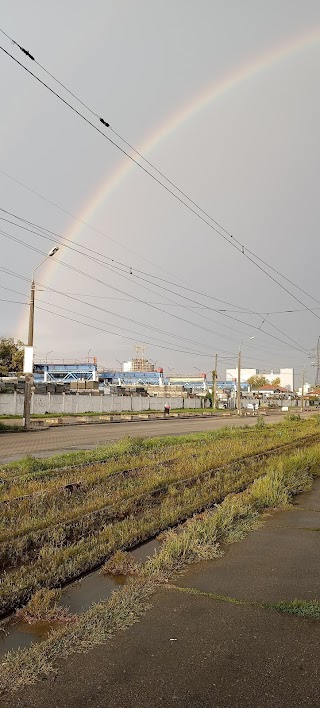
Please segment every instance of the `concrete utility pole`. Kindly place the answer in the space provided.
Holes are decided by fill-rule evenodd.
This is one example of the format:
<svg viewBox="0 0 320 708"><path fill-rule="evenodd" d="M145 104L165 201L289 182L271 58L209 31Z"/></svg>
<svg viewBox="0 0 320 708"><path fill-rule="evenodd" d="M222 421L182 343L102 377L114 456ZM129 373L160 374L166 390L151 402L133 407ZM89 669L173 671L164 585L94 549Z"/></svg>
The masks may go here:
<svg viewBox="0 0 320 708"><path fill-rule="evenodd" d="M238 415L241 415L241 383L240 378L241 380L241 346L239 346L238 359L238 367L237 388L237 411Z"/></svg>
<svg viewBox="0 0 320 708"><path fill-rule="evenodd" d="M33 378L32 373L25 376L24 408L24 412L23 416L24 420L24 427L28 429L30 426L31 393ZM34 331L34 317L35 295L35 291L34 272L33 275L30 294L29 323L28 332L28 347L33 347Z"/></svg>
<svg viewBox="0 0 320 708"><path fill-rule="evenodd" d="M54 256L60 247L56 246L51 249L46 257L33 271L32 278L30 296L29 322L28 333L28 361L30 356L29 366L27 363L26 350L25 353L24 372L26 373L25 378L24 405L23 424L26 429L30 429L31 416L30 414L31 410L31 395L33 380L33 354L34 332L34 320L35 298L35 271L50 257Z"/></svg>
<svg viewBox="0 0 320 708"><path fill-rule="evenodd" d="M213 388L212 392L213 394L212 398L213 408L215 409L217 406L217 353L215 356L215 368L213 372L212 371L213 384Z"/></svg>
<svg viewBox="0 0 320 708"><path fill-rule="evenodd" d="M316 356L316 362L317 360L316 367L317 367L316 374L315 385L317 388L320 384L320 337L319 335L317 343Z"/></svg>
<svg viewBox="0 0 320 708"><path fill-rule="evenodd" d="M302 379L302 385L301 402L301 409L303 412L304 408L304 393L305 375L305 368L303 368Z"/></svg>

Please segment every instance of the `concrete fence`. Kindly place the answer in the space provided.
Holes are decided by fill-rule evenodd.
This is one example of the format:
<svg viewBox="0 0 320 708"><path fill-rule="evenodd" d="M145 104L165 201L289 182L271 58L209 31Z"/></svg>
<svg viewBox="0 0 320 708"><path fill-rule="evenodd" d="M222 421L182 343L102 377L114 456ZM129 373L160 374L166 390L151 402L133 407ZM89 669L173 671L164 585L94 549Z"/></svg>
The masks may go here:
<svg viewBox="0 0 320 708"><path fill-rule="evenodd" d="M200 409L203 401L199 398L184 399L180 397L170 397L166 398L134 396L102 395L80 394L41 394L33 393L31 401L31 414L79 414L92 412L99 413L112 413L128 411L138 412L143 411L163 411L165 403L169 403L171 409L184 408ZM8 394L0 394L0 415L10 415L23 416L24 394L15 392Z"/></svg>

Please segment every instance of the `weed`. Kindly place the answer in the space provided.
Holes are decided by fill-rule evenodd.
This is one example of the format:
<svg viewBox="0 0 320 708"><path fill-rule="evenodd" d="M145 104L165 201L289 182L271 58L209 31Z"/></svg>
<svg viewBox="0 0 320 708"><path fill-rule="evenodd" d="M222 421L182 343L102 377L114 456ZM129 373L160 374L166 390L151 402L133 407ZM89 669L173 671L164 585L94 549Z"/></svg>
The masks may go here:
<svg viewBox="0 0 320 708"><path fill-rule="evenodd" d="M301 420L301 416L298 412L297 414L293 413L287 413L285 416L285 420L289 422L296 422Z"/></svg>
<svg viewBox="0 0 320 708"><path fill-rule="evenodd" d="M247 531L259 521L258 513L279 503L286 506L295 492L310 482L311 474L319 474L319 448L315 446L304 454L288 456L284 462L279 460L278 467L273 460L266 464L264 476L244 491L236 495L229 495L214 512L208 511L190 520L182 526L179 533L169 531L159 553L146 562L138 577L129 579L128 584L113 594L107 602L92 606L89 611L78 617L74 624L51 633L42 644L32 646L27 650L8 654L1 667L0 687L4 690L13 690L35 681L39 673L47 675L53 670L53 664L57 658L67 658L73 652L84 651L107 640L117 631L128 627L140 617L150 605L154 591L163 581L167 581L191 562L215 557L221 553L219 544L231 538L243 528ZM319 602L295 601L291 603L275 603L270 608L310 617L319 617ZM123 530L118 536L118 544L123 542ZM302 475L307 462L308 474ZM131 520L126 521L129 532Z"/></svg>
<svg viewBox="0 0 320 708"><path fill-rule="evenodd" d="M297 600L298 599L291 601L283 601L275 603L263 603L263 606L277 611L294 615L305 618L320 619L320 603L316 600L311 601Z"/></svg>
<svg viewBox="0 0 320 708"><path fill-rule="evenodd" d="M68 609L57 605L61 597L61 593L59 590L42 588L35 593L25 607L17 610L16 614L19 619L27 622L30 624L40 621L69 623L75 621L75 616L69 614Z"/></svg>
<svg viewBox="0 0 320 708"><path fill-rule="evenodd" d="M135 560L133 556L130 553L119 550L104 564L101 570L102 573L116 575L137 575L140 569L141 564Z"/></svg>

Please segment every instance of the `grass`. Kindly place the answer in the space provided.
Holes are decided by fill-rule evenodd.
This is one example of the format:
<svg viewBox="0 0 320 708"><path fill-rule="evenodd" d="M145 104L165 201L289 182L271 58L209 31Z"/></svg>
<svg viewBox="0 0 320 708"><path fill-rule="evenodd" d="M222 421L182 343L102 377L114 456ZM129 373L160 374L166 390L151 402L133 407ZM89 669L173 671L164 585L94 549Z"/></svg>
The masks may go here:
<svg viewBox="0 0 320 708"><path fill-rule="evenodd" d="M1 433L5 433L12 432L10 433L21 432L25 432L25 430L23 426L10 425L4 424L0 422L0 435Z"/></svg>
<svg viewBox="0 0 320 708"><path fill-rule="evenodd" d="M264 609L276 611L282 613L294 615L303 618L307 618L319 620L320 618L320 603L316 600L310 601L300 600L296 599L292 601L283 601L271 603L261 602L250 600L245 600L223 595L205 591L202 591L196 588L182 587L175 585L167 585L167 589L173 589L188 594L205 597L218 601L239 605L248 605Z"/></svg>
<svg viewBox="0 0 320 708"><path fill-rule="evenodd" d="M129 575L137 575L141 567L141 564L135 560L133 556L129 553L119 550L102 566L101 572L105 574L120 575L128 576Z"/></svg>
<svg viewBox="0 0 320 708"><path fill-rule="evenodd" d="M317 427L312 421L300 422L269 426L262 431L258 428L217 431L212 434L199 434L172 439L134 440L126 439L102 449L107 462L101 463L86 459L86 466L78 468L65 467L66 455L54 459L55 467L47 467L48 460L30 460L29 473L25 467L9 466L2 473L0 540L0 557L4 570L0 579L0 612L5 613L28 601L32 594L43 587L53 588L107 561L117 550L126 550L214 504L218 504L230 493L239 492L265 473L266 467L277 463L263 458L240 461L249 454L264 453L282 443L293 442L310 437L310 443ZM302 453L302 466L308 461L311 470L319 463L319 451L314 445L309 452ZM269 503L273 502L272 494L274 490L272 485ZM290 457L300 466L299 459ZM275 505L283 501L276 498Z"/></svg>
<svg viewBox="0 0 320 708"><path fill-rule="evenodd" d="M61 597L61 592L56 589L48 589L44 588L37 591L32 597L25 607L19 609L16 613L17 617L21 620L31 624L41 621L51 622L68 623L75 621L75 615L70 615L68 609L61 607L58 603Z"/></svg>
<svg viewBox="0 0 320 708"><path fill-rule="evenodd" d="M315 600L311 601L306 601L296 599L292 601L284 601L273 603L263 603L263 606L280 612L289 614L304 618L316 619L320 619L320 605L319 601Z"/></svg>
<svg viewBox="0 0 320 708"><path fill-rule="evenodd" d="M113 594L108 601L94 605L71 625L52 632L44 642L28 649L9 653L2 664L0 686L2 690L13 691L34 682L40 675L47 675L53 670L57 659L68 658L72 653L84 651L111 638L115 632L125 629L139 619L150 606L155 590L184 570L188 564L221 555L221 543L237 541L260 522L261 513L271 508L288 506L293 495L310 488L313 476L319 475L319 446L313 449L286 456L279 460L272 460L265 464L265 473L241 493L229 495L215 511L207 511L187 521L177 532L168 531L158 554L147 561L137 578L130 579L127 585ZM289 603L273 603L272 609L305 617L319 618L319 603L296 601Z"/></svg>
<svg viewBox="0 0 320 708"><path fill-rule="evenodd" d="M92 411L87 411L76 413L60 413L58 412L54 413L32 414L30 419L71 418L69 417L76 418L85 416L92 417L104 417L122 415L130 415L134 416L142 414L148 414L163 415L163 410L143 409L139 411L128 410L126 411L104 411L100 412ZM186 407L184 408L171 408L172 412L190 413L199 414L206 414L210 415L218 411L218 409L206 408L190 408ZM10 414L5 415L0 415L0 420L22 420L23 416Z"/></svg>

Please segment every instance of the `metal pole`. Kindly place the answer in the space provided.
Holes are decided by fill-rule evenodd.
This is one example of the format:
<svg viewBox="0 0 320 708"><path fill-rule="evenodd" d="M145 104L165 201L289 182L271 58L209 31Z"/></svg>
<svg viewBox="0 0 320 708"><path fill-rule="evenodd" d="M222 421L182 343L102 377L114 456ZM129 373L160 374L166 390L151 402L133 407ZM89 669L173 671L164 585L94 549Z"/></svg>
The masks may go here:
<svg viewBox="0 0 320 708"><path fill-rule="evenodd" d="M215 369L213 373L214 374L213 379L213 408L216 409L217 405L217 353L215 356Z"/></svg>
<svg viewBox="0 0 320 708"><path fill-rule="evenodd" d="M25 375L24 405L24 429L30 429L31 418L30 414L31 406L31 393L33 378L33 373ZM28 340L28 346L33 347L34 331L34 316L35 294L35 283L33 278L31 283L30 300L29 317Z"/></svg>
<svg viewBox="0 0 320 708"><path fill-rule="evenodd" d="M241 415L241 386L240 382L241 374L241 348L239 345L238 360L238 370L237 391L237 411L238 415Z"/></svg>

